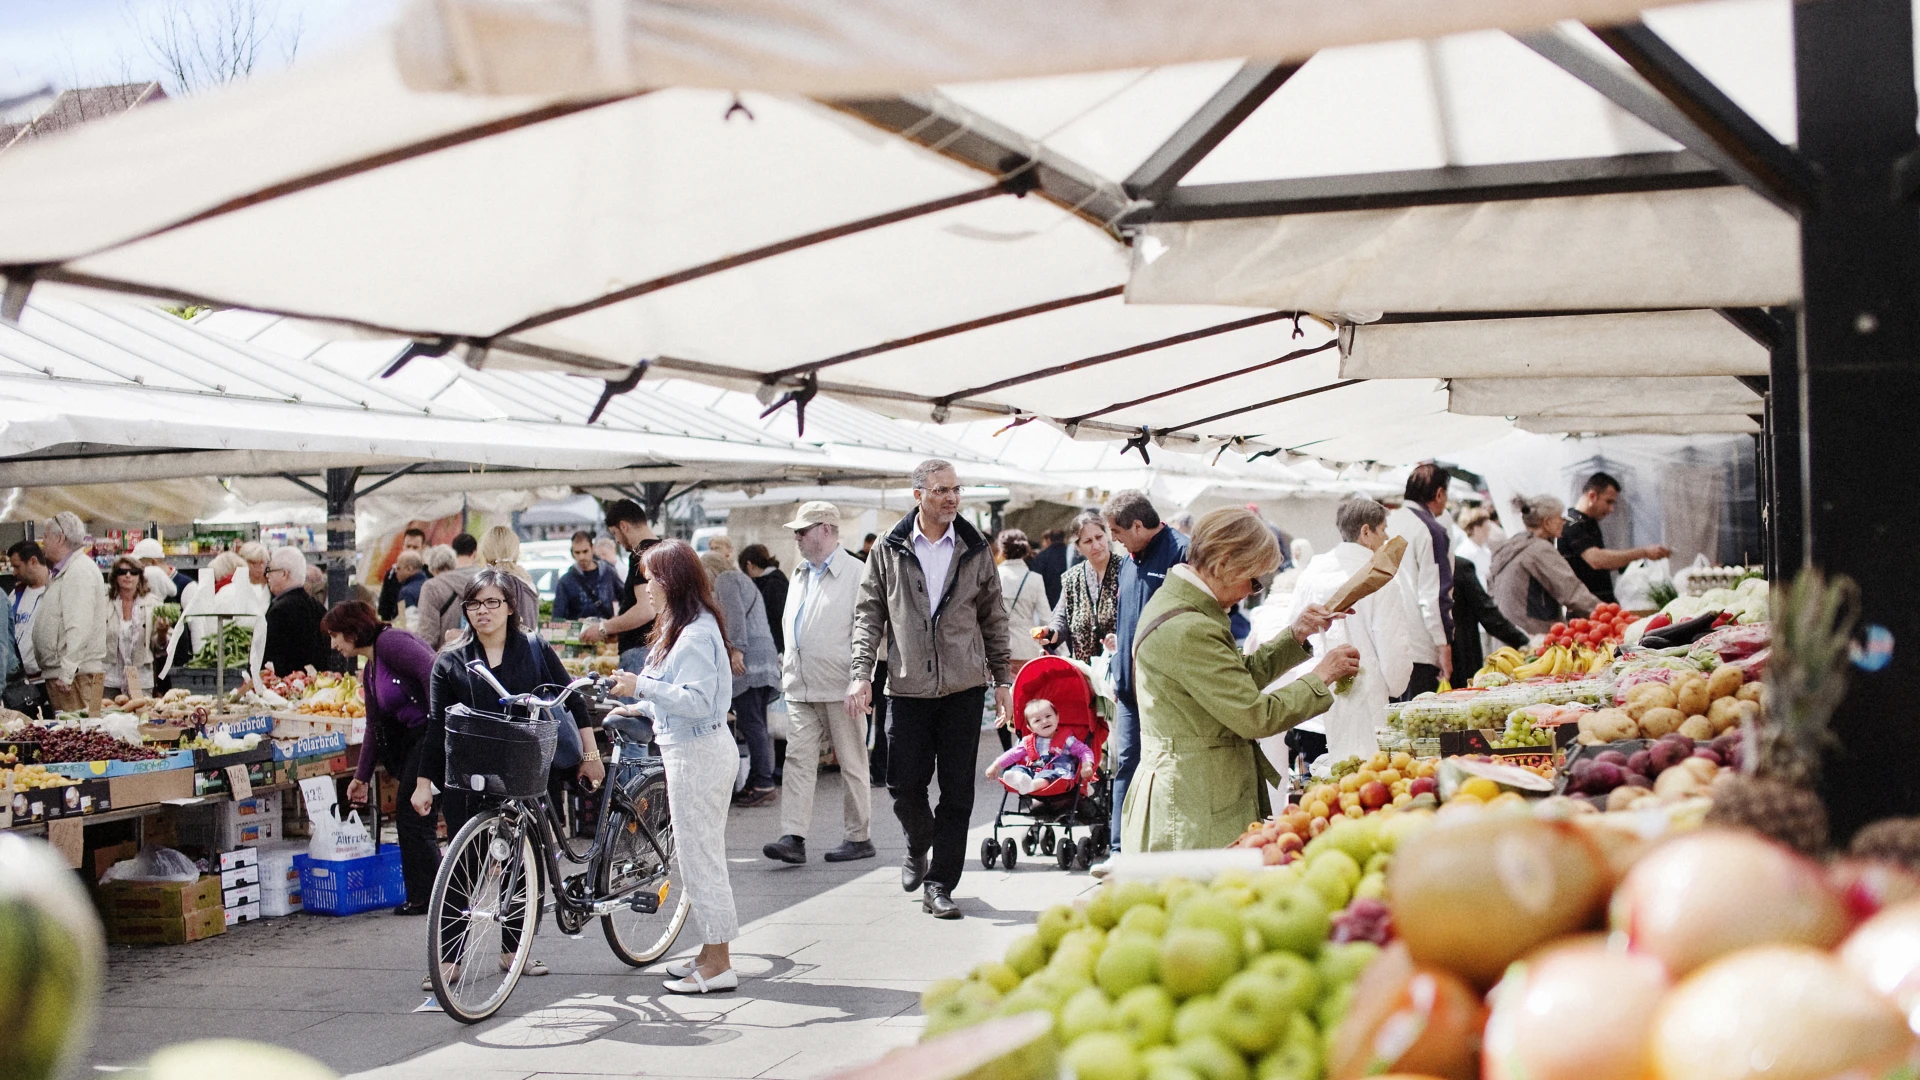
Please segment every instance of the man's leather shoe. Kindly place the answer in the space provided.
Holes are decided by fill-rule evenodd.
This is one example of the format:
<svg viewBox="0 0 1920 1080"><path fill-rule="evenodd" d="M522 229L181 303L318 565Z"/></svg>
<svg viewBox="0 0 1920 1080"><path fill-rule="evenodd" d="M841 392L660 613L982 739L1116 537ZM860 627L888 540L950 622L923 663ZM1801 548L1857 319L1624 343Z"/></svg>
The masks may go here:
<svg viewBox="0 0 1920 1080"><path fill-rule="evenodd" d="M425 898L416 900L411 899L393 909L392 914L400 916L422 916L428 913L429 903Z"/></svg>
<svg viewBox="0 0 1920 1080"><path fill-rule="evenodd" d="M924 880L928 871L927 856L925 851L916 853L910 850L903 860L901 878L903 891L910 892L920 887Z"/></svg>
<svg viewBox="0 0 1920 1080"><path fill-rule="evenodd" d="M789 864L804 864L807 859L803 837L789 834L763 846L763 855L770 859Z"/></svg>
<svg viewBox="0 0 1920 1080"><path fill-rule="evenodd" d="M870 841L848 841L823 855L826 862L840 862L871 858L876 857L876 849Z"/></svg>
<svg viewBox="0 0 1920 1080"><path fill-rule="evenodd" d="M950 896L946 885L929 881L924 888L923 911L941 919L958 919L962 917L962 912Z"/></svg>

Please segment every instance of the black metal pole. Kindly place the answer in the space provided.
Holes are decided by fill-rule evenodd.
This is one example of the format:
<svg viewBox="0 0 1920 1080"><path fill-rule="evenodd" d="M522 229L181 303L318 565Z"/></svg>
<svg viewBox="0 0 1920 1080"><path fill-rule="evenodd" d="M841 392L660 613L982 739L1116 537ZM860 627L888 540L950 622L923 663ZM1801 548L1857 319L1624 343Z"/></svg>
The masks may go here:
<svg viewBox="0 0 1920 1080"><path fill-rule="evenodd" d="M356 551L355 488L360 472L359 468L329 468L326 472L327 504L327 594L329 607L351 599L350 577Z"/></svg>
<svg viewBox="0 0 1920 1080"><path fill-rule="evenodd" d="M1793 5L1799 149L1821 175L1822 191L1801 216L1803 303L1799 333L1804 462L1805 551L1810 565L1857 580L1862 590L1864 622L1889 628L1896 644L1890 665L1875 674L1855 670L1834 726L1843 748L1829 759L1823 791L1838 842L1876 818L1920 812L1920 787L1912 780L1912 762L1920 758L1920 727L1911 717L1920 688L1920 567L1911 545L1920 532L1920 505L1901 491L1901 480L1920 468L1920 441L1913 437L1912 405L1920 395L1920 218L1900 184L1918 147L1911 0L1820 0Z"/></svg>
<svg viewBox="0 0 1920 1080"><path fill-rule="evenodd" d="M1798 348L1798 318L1792 310L1776 309L1772 314L1781 322L1781 331L1771 352L1767 423L1763 447L1765 462L1763 495L1769 580L1784 581L1796 574L1805 561L1804 486L1802 472L1804 454L1801 413L1801 376Z"/></svg>

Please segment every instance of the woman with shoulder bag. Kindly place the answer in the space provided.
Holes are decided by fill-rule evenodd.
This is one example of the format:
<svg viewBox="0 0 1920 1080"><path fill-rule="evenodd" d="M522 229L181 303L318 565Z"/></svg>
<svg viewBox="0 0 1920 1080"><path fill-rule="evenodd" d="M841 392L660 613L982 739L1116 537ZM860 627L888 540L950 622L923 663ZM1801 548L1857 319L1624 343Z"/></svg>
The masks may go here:
<svg viewBox="0 0 1920 1080"><path fill-rule="evenodd" d="M108 584L109 614L106 635L105 695L110 700L121 693L132 699L150 696L154 677L152 639L159 598L152 593L142 567L130 556L120 556L112 565Z"/></svg>
<svg viewBox="0 0 1920 1080"><path fill-rule="evenodd" d="M333 648L344 657L366 660L361 679L366 710L366 730L357 771L347 790L349 804L365 805L375 765L383 766L402 792L410 794L417 785L427 728L435 654L429 645L409 632L380 622L373 606L358 600L337 604L323 617L321 625ZM418 812L410 799L399 799L394 812L407 899L393 911L397 916L425 915L440 857L431 802L426 813Z"/></svg>
<svg viewBox="0 0 1920 1080"><path fill-rule="evenodd" d="M466 666L473 661L482 660L509 695L538 692L542 687L565 686L571 679L551 645L524 632L517 623L512 599L522 583L506 571L489 566L476 573L462 592L462 606L470 629L466 639L441 651L432 668L428 719L415 786L410 798L414 812L425 818L433 814L434 788L441 789L441 808L451 837L481 808L481 795L445 788L445 725L447 709L458 702L480 713L503 714L507 709L499 694ZM550 789L575 774L590 791L604 779L605 771L592 734L590 713L584 700L575 693L565 703L574 723L561 722L552 764ZM530 959L524 974L547 975L545 963ZM517 940L507 939L502 946L508 959L517 948Z"/></svg>

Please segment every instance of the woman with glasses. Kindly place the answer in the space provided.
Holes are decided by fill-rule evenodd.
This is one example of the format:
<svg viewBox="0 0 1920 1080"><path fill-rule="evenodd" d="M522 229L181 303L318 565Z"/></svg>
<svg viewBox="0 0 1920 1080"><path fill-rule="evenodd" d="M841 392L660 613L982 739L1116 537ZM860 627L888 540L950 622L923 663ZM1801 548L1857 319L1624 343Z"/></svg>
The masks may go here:
<svg viewBox="0 0 1920 1080"><path fill-rule="evenodd" d="M541 638L527 634L518 624L511 600L519 580L500 568L486 567L477 572L465 587L461 602L469 628L466 638L442 651L433 664L427 725L422 739L417 777L409 802L417 816L431 818L437 788L449 836L453 836L481 807L481 795L445 787L445 722L447 709L457 703L481 713L502 714L507 709L499 694L466 666L474 660L483 661L508 694L535 693L543 687L564 687L571 679L552 647ZM591 792L605 776L585 699L573 693L565 704L573 723L561 722L549 783L551 792L574 776ZM524 974L538 976L549 973L542 961L529 960ZM510 963L518 941L503 941L503 964ZM430 978L422 987L431 990Z"/></svg>
<svg viewBox="0 0 1920 1080"><path fill-rule="evenodd" d="M648 597L658 615L635 691L640 701L617 711L651 718L667 775L676 871L691 900L691 916L702 945L695 959L668 964L667 992L700 994L735 990L739 982L730 960L730 942L738 933L738 921L729 879L725 828L738 757L726 724L733 679L722 614L698 554L683 540L666 540L650 548L642 558Z"/></svg>
<svg viewBox="0 0 1920 1080"><path fill-rule="evenodd" d="M109 698L125 695L131 698L145 697L151 693L154 677L152 643L154 618L160 599L152 593L141 566L129 556L120 556L112 565L107 590L109 601L106 666L104 675L105 695Z"/></svg>

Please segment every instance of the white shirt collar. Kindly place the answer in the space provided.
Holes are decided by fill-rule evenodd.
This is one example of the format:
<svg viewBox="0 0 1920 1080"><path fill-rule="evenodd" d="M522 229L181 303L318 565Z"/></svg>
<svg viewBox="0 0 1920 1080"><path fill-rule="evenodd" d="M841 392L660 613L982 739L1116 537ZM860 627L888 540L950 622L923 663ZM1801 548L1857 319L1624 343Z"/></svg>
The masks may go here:
<svg viewBox="0 0 1920 1080"><path fill-rule="evenodd" d="M1187 564L1182 563L1174 566L1170 569L1169 573L1182 579L1200 590L1211 599L1218 603L1218 598L1211 589L1197 573Z"/></svg>
<svg viewBox="0 0 1920 1080"><path fill-rule="evenodd" d="M810 561L806 561L810 573L816 575L832 572L839 552L837 548L830 552L823 561L817 563Z"/></svg>
<svg viewBox="0 0 1920 1080"><path fill-rule="evenodd" d="M916 543L925 542L933 546L950 545L955 541L955 529L954 524L950 522L944 534L937 538L929 537L923 530L923 524L920 516L916 511L914 529L914 539Z"/></svg>

